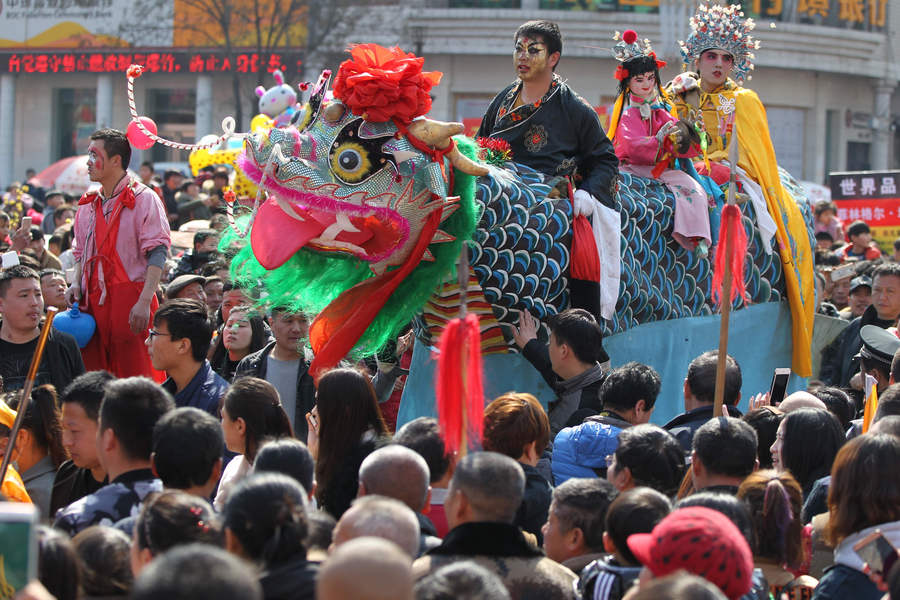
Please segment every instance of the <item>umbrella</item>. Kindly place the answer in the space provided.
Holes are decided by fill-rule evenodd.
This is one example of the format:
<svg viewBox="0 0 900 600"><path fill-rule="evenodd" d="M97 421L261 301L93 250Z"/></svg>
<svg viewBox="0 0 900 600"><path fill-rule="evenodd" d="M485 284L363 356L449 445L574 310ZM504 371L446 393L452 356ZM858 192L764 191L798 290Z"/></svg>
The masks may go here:
<svg viewBox="0 0 900 600"><path fill-rule="evenodd" d="M100 185L90 180L87 167L87 155L77 155L62 159L52 164L30 179L28 183L47 189L55 189L76 197L80 196L91 187L97 187ZM133 171L129 170L129 176L138 177Z"/></svg>
<svg viewBox="0 0 900 600"><path fill-rule="evenodd" d="M62 159L50 165L32 178L29 183L48 189L57 189L65 193L75 196L79 196L85 192L91 184L88 174L87 165L87 155L77 155Z"/></svg>

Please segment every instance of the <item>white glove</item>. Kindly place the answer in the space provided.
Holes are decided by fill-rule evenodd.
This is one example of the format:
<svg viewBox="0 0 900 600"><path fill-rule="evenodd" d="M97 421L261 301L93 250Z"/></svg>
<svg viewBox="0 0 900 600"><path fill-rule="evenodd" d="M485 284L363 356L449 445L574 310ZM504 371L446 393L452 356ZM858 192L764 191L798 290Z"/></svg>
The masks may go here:
<svg viewBox="0 0 900 600"><path fill-rule="evenodd" d="M657 140L660 144L664 143L665 139L676 127L675 122L669 121L662 126L658 131L656 135Z"/></svg>
<svg viewBox="0 0 900 600"><path fill-rule="evenodd" d="M574 207L575 215L589 217L593 214L595 205L598 201L590 193L583 189L579 189L574 192Z"/></svg>
<svg viewBox="0 0 900 600"><path fill-rule="evenodd" d="M677 75L670 84L670 89L673 94L681 94L683 93L699 87L699 83L692 73L686 73L688 72Z"/></svg>

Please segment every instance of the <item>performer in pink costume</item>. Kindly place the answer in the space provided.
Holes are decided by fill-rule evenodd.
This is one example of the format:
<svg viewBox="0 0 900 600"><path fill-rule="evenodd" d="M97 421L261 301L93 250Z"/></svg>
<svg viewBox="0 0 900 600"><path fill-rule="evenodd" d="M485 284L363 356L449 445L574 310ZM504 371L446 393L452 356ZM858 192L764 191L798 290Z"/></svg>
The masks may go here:
<svg viewBox="0 0 900 600"><path fill-rule="evenodd" d="M666 63L657 60L646 39L643 49L637 42L637 34L629 29L613 50L615 56L621 63L614 74L620 82L619 95L615 104L608 133L620 162L620 170L641 177L659 179L670 189L675 197L673 236L677 242L687 249L706 255L711 242L708 195L699 182L686 172L673 168L677 158L688 158L700 155L699 139L691 126L671 114L671 106L660 86L659 68Z"/></svg>

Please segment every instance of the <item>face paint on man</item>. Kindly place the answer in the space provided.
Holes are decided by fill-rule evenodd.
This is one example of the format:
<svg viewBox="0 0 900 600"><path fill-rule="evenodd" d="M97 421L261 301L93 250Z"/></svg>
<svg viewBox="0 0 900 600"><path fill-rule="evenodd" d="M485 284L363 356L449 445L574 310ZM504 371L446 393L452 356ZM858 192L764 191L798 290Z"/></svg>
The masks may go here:
<svg viewBox="0 0 900 600"><path fill-rule="evenodd" d="M553 71L547 46L540 38L521 37L516 42L514 53L514 64L518 77L524 81L534 80L544 75L548 71Z"/></svg>
<svg viewBox="0 0 900 600"><path fill-rule="evenodd" d="M93 140L88 149L88 155L87 164L89 177L91 181L99 181L103 174L106 162L106 154L104 149L102 140Z"/></svg>
<svg viewBox="0 0 900 600"><path fill-rule="evenodd" d="M734 65L734 57L729 53L719 49L711 49L703 52L698 61L698 71L700 75L700 83L704 91L709 92L713 91L725 83Z"/></svg>

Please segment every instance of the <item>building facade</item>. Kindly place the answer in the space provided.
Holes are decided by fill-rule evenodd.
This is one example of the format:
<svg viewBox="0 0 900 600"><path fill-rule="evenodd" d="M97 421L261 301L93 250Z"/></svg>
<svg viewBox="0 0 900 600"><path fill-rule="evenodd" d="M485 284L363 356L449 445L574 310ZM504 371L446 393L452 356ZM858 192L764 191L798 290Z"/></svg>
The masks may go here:
<svg viewBox="0 0 900 600"><path fill-rule="evenodd" d="M0 11L0 185L22 178L27 168L40 169L58 159L85 151L89 134L100 126L126 127L129 120L124 66L133 61L153 66L136 84L137 111L154 119L164 137L187 142L218 131L222 118L235 113L233 72L239 70L245 130L256 111L254 89L261 79L264 86L273 85L269 71L282 66L290 83L316 77L315 61L298 64L299 55L290 48L264 55L251 51L241 52L226 65L216 48L176 48L164 45L154 49L110 47L70 48L15 47L3 32ZM830 171L900 169L900 95L896 86L900 76L900 7L887 0L747 0L744 10L757 16L756 38L761 42L750 87L757 91L767 108L770 129L779 163L800 179L824 184ZM336 68L335 50L350 42L395 43L426 57L426 69L442 71L444 79L434 90L432 117L475 124L492 97L515 77L512 62L513 32L525 20L541 18L558 21L564 36L563 56L556 71L601 112L613 102L617 83L613 76L616 64L609 51L614 32L630 28L649 40L668 65L661 73L666 80L682 71L676 42L688 34L687 20L697 4L691 0L415 0L405 4L370 8L375 19L333 39L318 65ZM187 161L186 154L159 146L134 154L133 168L142 160ZM7 13L9 5L26 3L31 0L1 0Z"/></svg>

